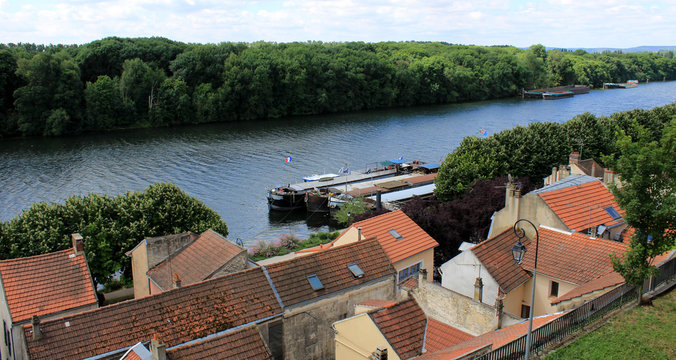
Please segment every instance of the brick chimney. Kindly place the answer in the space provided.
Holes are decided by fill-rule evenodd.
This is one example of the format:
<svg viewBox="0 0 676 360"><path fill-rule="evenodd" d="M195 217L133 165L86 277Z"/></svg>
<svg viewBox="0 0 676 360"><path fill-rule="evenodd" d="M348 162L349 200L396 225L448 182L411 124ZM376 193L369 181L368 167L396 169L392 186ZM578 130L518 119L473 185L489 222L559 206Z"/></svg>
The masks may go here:
<svg viewBox="0 0 676 360"><path fill-rule="evenodd" d="M41 340L43 336L41 330L40 325L40 321L37 315L33 315L31 319L31 323L33 331L32 339L35 341Z"/></svg>
<svg viewBox="0 0 676 360"><path fill-rule="evenodd" d="M478 302L482 302L483 287L483 283L481 277L477 277L474 284L474 299L480 301Z"/></svg>
<svg viewBox="0 0 676 360"><path fill-rule="evenodd" d="M157 334L156 333L151 341L150 346L151 356L152 360L167 360L166 351L166 344L162 343L158 338Z"/></svg>
<svg viewBox="0 0 676 360"><path fill-rule="evenodd" d="M76 256L78 256L84 254L84 241L82 236L78 233L74 233L72 234L71 235L72 245Z"/></svg>
<svg viewBox="0 0 676 360"><path fill-rule="evenodd" d="M180 288L182 283L182 282L177 273L174 273L173 276L173 280L174 288Z"/></svg>
<svg viewBox="0 0 676 360"><path fill-rule="evenodd" d="M495 303L496 313L496 321L497 319L496 325L496 329L501 329L502 327L502 323L504 314L504 310L503 297L499 295L496 299Z"/></svg>
<svg viewBox="0 0 676 360"><path fill-rule="evenodd" d="M580 160L580 154L577 152L572 152L569 157L569 165L574 164L579 164Z"/></svg>
<svg viewBox="0 0 676 360"><path fill-rule="evenodd" d="M369 358L369 360L387 360L388 358L388 352L386 347L382 346L380 346L373 352Z"/></svg>

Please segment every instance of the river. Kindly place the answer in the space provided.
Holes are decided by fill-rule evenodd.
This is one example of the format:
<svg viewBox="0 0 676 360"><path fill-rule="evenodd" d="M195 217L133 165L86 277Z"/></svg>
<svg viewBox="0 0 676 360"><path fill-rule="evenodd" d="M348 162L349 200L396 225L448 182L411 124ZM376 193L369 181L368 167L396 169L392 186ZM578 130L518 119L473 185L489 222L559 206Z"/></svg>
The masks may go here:
<svg viewBox="0 0 676 360"><path fill-rule="evenodd" d="M351 169L361 169L370 164L403 156L405 160L439 161L456 147L465 136L478 135L480 129L486 130L488 136L505 129L540 121L563 122L586 111L600 116L637 108L647 109L676 102L676 81L641 84L636 88L621 90L593 90L588 94L553 101L508 99L460 104L302 117L234 124L230 123L155 129L131 130L58 138L0 139L0 220L7 221L37 201L60 202L69 196L104 193L112 196L132 190L141 190L152 183L165 181L174 183L218 212L228 224L231 239L241 238L246 244L254 244L258 239L273 240L283 233L294 233L303 237L311 232L331 230L322 217L309 217L304 213L269 213L266 201L267 188L300 181L302 177L318 173L335 172L347 163ZM290 155L293 160L288 163L283 160Z"/></svg>

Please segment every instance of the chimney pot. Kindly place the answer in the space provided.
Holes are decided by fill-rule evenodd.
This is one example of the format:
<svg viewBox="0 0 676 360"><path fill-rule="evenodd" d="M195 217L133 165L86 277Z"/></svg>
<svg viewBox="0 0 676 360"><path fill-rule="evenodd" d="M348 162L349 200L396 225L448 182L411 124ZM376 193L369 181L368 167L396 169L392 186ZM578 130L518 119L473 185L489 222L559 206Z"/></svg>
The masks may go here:
<svg viewBox="0 0 676 360"><path fill-rule="evenodd" d="M480 301L478 302L482 302L483 284L481 277L477 277L474 286L474 299Z"/></svg>
<svg viewBox="0 0 676 360"><path fill-rule="evenodd" d="M31 319L31 323L33 330L33 341L37 341L43 338L40 326L40 321L38 316L37 315L33 315Z"/></svg>
<svg viewBox="0 0 676 360"><path fill-rule="evenodd" d="M362 229L361 227L357 227L358 235L357 241L361 241L362 239Z"/></svg>
<svg viewBox="0 0 676 360"><path fill-rule="evenodd" d="M73 248L75 252L75 255L80 255L84 253L84 241L82 236L78 233L72 233L71 236Z"/></svg>
<svg viewBox="0 0 676 360"><path fill-rule="evenodd" d="M177 273L174 273L173 279L175 289L176 288L180 288L182 283L182 282Z"/></svg>

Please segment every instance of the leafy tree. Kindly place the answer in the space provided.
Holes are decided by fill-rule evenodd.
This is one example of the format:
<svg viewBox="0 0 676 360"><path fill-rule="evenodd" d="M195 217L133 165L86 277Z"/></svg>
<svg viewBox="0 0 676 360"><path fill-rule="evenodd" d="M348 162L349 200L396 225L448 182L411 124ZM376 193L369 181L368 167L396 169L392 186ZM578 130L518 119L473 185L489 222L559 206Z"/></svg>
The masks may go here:
<svg viewBox="0 0 676 360"><path fill-rule="evenodd" d="M191 99L188 93L187 84L181 79L169 79L164 80L158 90L157 97L156 105L152 108L151 119L152 126L175 125L189 122L193 117L193 111Z"/></svg>
<svg viewBox="0 0 676 360"><path fill-rule="evenodd" d="M112 79L106 75L102 75L93 83L87 82L85 93L85 97L87 120L87 129L96 130L111 129L124 124L129 123L129 108L125 108L120 93L119 78Z"/></svg>
<svg viewBox="0 0 676 360"><path fill-rule="evenodd" d="M613 169L620 177L622 187L612 187L616 200L625 211L627 224L636 230L630 242L631 246L623 257L612 257L614 269L625 277L627 282L638 286L640 297L642 283L649 276L655 275L657 270L654 265L654 258L676 246L676 196L674 191L676 187L676 116L674 116L669 126L665 127L662 138L659 142L651 140L647 131L635 121L634 126L637 136L633 138L620 131L617 143L620 155L613 162Z"/></svg>
<svg viewBox="0 0 676 360"><path fill-rule="evenodd" d="M358 215L363 214L368 210L368 206L363 197L356 197L349 200L344 203L335 214L333 217L339 223L347 226L353 222L353 218Z"/></svg>
<svg viewBox="0 0 676 360"><path fill-rule="evenodd" d="M14 92L15 106L18 118L17 122L20 133L24 135L54 135L75 132L80 129L81 111L81 103L83 92L83 87L80 80L79 69L66 52L62 51L57 53L40 53L29 59L19 59L16 73L26 81L26 85L19 88ZM54 113L58 109L62 109L62 112Z"/></svg>
<svg viewBox="0 0 676 360"><path fill-rule="evenodd" d="M216 212L208 208L198 200L186 194L173 184L167 183L152 184L142 192L131 192L112 198L105 195L91 194L83 197L79 196L71 196L62 204L40 202L34 204L19 216L0 225L0 258L12 258L36 255L65 249L71 246L69 235L78 231L85 239L85 251L92 275L97 283L105 284L110 281L115 273L122 272L124 281L128 281L131 277L130 259L124 254L133 248L138 242L147 237L161 236L189 231L200 233L210 228L225 236L229 233L227 227Z"/></svg>
<svg viewBox="0 0 676 360"><path fill-rule="evenodd" d="M148 113L156 103L157 92L161 84L166 76L162 70L152 68L140 59L127 60L124 62L122 74L120 80L120 90L122 97L123 103L128 106L132 106L135 110L135 116L139 117L138 123L143 121Z"/></svg>
<svg viewBox="0 0 676 360"><path fill-rule="evenodd" d="M11 112L13 109L13 93L19 85L19 79L15 74L17 66L15 56L8 50L4 49L0 51L0 136L5 135L12 135L16 130L16 125L10 117Z"/></svg>

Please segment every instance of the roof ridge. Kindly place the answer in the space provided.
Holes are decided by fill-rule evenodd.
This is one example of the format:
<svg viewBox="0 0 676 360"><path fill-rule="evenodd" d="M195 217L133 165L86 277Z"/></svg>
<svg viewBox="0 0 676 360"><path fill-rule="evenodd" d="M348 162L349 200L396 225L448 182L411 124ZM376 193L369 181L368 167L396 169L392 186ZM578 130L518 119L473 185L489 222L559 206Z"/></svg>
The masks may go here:
<svg viewBox="0 0 676 360"><path fill-rule="evenodd" d="M74 252L73 248L69 246L69 248L62 250L60 250L43 254L34 255L30 256L15 258L0 260L0 265L12 262L25 261L37 259L43 257L56 256L57 254L69 252ZM78 256L77 254L76 257Z"/></svg>

